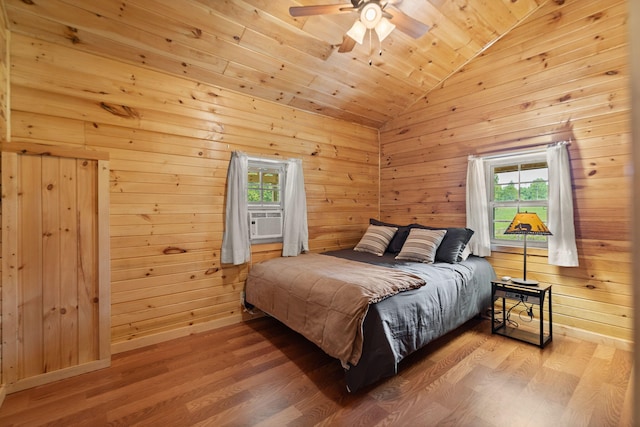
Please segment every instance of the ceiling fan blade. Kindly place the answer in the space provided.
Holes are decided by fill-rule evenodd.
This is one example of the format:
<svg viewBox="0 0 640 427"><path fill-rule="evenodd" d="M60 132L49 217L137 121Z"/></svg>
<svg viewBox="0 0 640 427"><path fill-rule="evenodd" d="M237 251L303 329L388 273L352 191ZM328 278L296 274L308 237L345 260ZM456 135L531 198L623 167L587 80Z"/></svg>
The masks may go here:
<svg viewBox="0 0 640 427"><path fill-rule="evenodd" d="M290 15L294 17L315 15L332 14L347 13L356 9L350 4L332 4L330 5L322 5L300 6L294 6L289 8Z"/></svg>
<svg viewBox="0 0 640 427"><path fill-rule="evenodd" d="M423 35L429 30L429 26L405 14L399 10L394 8L389 19L399 30L416 39L420 38Z"/></svg>
<svg viewBox="0 0 640 427"><path fill-rule="evenodd" d="M338 50L339 53L346 53L352 51L355 46L356 42L356 41L347 35L343 35L343 41Z"/></svg>

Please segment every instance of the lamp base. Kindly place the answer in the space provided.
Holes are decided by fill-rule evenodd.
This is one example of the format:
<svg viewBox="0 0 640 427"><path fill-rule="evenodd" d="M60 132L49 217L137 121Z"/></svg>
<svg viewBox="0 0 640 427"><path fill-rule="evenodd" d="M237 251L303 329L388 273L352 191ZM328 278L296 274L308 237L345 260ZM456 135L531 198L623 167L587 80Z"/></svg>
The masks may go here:
<svg viewBox="0 0 640 427"><path fill-rule="evenodd" d="M527 280L520 278L512 278L511 281L516 284L520 285L529 286L536 286L540 283L538 281L532 280Z"/></svg>

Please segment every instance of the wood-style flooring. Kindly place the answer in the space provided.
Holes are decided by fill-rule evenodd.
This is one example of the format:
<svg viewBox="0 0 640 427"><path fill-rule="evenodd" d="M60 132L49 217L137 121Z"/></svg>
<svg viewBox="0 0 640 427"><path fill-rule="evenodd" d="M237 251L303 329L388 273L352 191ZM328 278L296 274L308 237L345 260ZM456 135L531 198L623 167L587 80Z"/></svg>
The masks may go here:
<svg viewBox="0 0 640 427"><path fill-rule="evenodd" d="M519 426L630 426L632 409L632 353L620 349L560 336L544 349L491 334L489 321L476 319L403 361L399 374L353 394L346 392L341 365L297 334L270 318L256 320L115 355L110 368L9 395L0 409L1 426L283 426Z"/></svg>

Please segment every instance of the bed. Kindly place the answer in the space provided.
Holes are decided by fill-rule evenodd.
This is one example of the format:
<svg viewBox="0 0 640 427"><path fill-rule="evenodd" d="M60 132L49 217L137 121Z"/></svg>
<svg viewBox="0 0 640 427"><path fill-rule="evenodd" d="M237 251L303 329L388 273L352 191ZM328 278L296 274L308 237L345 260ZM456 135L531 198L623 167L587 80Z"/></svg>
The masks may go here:
<svg viewBox="0 0 640 427"><path fill-rule="evenodd" d="M345 369L345 379L347 390L354 392L383 378L395 375L401 360L436 339L454 330L489 307L491 302L490 283L495 277L495 271L485 259L472 256L461 258L461 252L468 238L456 250L454 259L443 262L434 256L430 263L408 259L397 259L404 251L395 252L387 240L382 253L354 248L316 254L303 254L296 257L278 258L253 265L246 280L245 301L300 333L331 356L339 360ZM410 240L407 232L401 239L405 250ZM393 235L398 238L399 227Z"/></svg>

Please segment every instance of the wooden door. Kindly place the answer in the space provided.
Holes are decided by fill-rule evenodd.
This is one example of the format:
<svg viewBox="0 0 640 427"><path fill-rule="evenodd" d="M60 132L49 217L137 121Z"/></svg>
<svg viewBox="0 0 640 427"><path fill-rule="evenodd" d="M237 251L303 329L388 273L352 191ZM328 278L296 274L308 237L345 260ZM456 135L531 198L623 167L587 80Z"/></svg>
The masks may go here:
<svg viewBox="0 0 640 427"><path fill-rule="evenodd" d="M73 156L87 152L53 153L35 145L12 152L4 151L19 144L3 144L2 164L2 380L8 393L107 366L110 362L110 323L108 221L108 162L98 158L77 158Z"/></svg>

